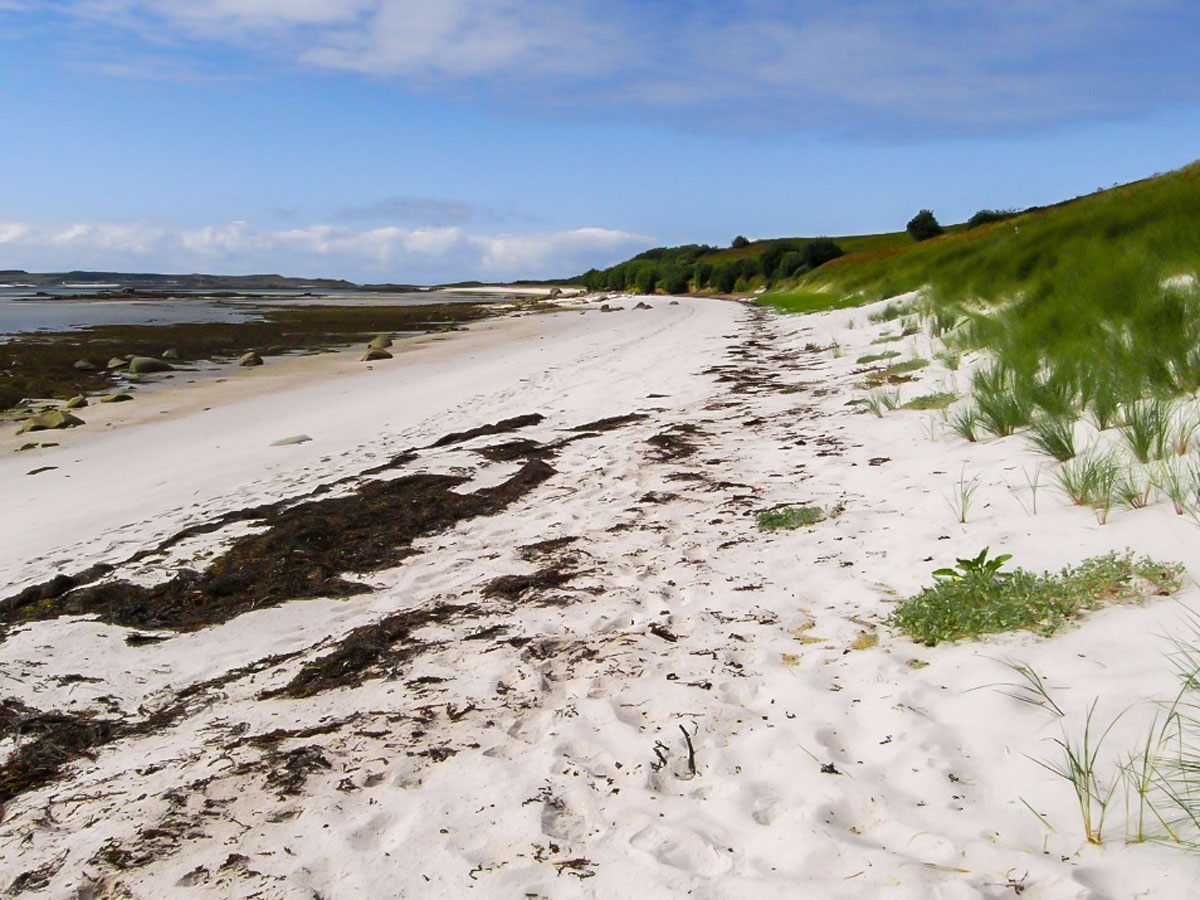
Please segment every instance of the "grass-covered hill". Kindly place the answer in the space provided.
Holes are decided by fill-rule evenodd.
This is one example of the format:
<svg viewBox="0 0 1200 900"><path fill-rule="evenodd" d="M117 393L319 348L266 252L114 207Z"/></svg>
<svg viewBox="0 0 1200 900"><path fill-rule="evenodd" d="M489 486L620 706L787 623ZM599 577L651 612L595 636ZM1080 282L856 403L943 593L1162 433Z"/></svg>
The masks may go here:
<svg viewBox="0 0 1200 900"><path fill-rule="evenodd" d="M905 232L823 239L738 240L727 250L701 246L656 249L608 270L588 272L584 280L595 287L729 292L765 288L758 300L784 310L802 313L857 305L919 290L920 294L895 311L923 324L954 355L983 349L991 360L972 374L976 410L1004 434L1029 426L1065 429L1085 414L1102 429L1137 412L1130 404L1200 393L1200 217L1200 161L1176 171L1043 208L1014 212L982 211L968 223L947 228L938 236L918 241ZM1200 464L1195 487L1200 493Z"/></svg>
<svg viewBox="0 0 1200 900"><path fill-rule="evenodd" d="M1200 394L1200 191L1200 162L1178 171L927 240L850 252L802 275L761 299L784 310L802 311L848 306L918 291L874 316L909 315L907 330L925 327L952 369L959 355L982 350L984 355L969 379L973 401L956 412L955 430L972 440L977 432L1002 436L1029 428L1036 441L1051 447L1057 460L1074 459L1075 423L1084 418L1102 432L1117 425L1129 439L1139 463L1165 459L1167 446L1190 448L1200 423L1191 404L1177 405L1173 399ZM1163 461L1157 478L1200 496L1200 463L1185 471ZM1077 464L1112 481L1121 467L1089 458Z"/></svg>

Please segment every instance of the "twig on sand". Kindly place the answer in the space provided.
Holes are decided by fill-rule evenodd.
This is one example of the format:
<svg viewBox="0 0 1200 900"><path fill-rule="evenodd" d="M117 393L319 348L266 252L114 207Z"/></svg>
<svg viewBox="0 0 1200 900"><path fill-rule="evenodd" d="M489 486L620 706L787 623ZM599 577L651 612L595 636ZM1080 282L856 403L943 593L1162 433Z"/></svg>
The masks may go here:
<svg viewBox="0 0 1200 900"><path fill-rule="evenodd" d="M696 764L694 747L692 741L691 736L687 731L684 725L680 724L679 727L684 736L688 751L688 762L689 770L692 775L698 774Z"/></svg>

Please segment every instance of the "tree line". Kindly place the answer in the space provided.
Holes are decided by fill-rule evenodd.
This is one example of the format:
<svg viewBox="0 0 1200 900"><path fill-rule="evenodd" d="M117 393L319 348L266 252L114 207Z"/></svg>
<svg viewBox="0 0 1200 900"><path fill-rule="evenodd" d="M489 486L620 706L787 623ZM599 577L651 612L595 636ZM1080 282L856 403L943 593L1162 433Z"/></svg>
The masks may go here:
<svg viewBox="0 0 1200 900"><path fill-rule="evenodd" d="M647 250L626 261L605 269L591 269L578 278L589 290L632 290L647 294L660 290L670 295L710 289L724 294L746 290L758 279L769 284L798 276L844 254L842 249L828 237L807 240L769 242L758 255L745 255L732 259L712 261L704 259L721 248L700 244ZM740 235L734 242L734 249L744 249L750 242Z"/></svg>

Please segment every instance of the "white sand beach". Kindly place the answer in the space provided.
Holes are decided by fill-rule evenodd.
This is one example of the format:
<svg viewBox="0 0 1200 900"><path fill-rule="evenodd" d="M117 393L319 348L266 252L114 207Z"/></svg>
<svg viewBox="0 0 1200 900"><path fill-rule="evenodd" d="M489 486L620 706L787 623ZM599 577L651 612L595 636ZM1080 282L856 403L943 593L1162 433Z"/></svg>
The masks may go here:
<svg viewBox="0 0 1200 900"><path fill-rule="evenodd" d="M394 359L364 365L360 350L278 361L217 380L161 385L130 403L84 408L85 427L35 436L58 446L12 452L30 437L0 433L0 484L5 485L0 597L105 562L113 578L154 586L184 567L199 569L266 522L235 521L130 562L139 552L229 512L292 498L348 496L367 469L382 482L426 473L461 477L460 495L504 486L534 458L554 471L511 503L418 540L398 565L348 577L370 591L267 605L157 642L128 644L133 629L79 615L9 626L0 643L0 697L31 707L147 726L98 744L43 785L13 797L0 818L0 884L29 897L387 898L392 897L1003 898L1186 898L1200 896L1200 860L1166 843L1127 843L1124 797L1112 798L1102 845L1087 842L1072 786L1039 763L1060 758L1056 739L1081 732L1090 707L1102 727L1128 709L1105 740L1096 770L1110 773L1177 688L1167 655L1196 603L1197 524L1161 503L1099 522L1090 510L1070 505L1045 473L1035 500L1025 478L1044 462L1020 436L971 444L953 436L937 413L898 410L879 419L849 401L863 396L856 361L885 326L868 322L872 307L801 317L781 316L746 303L697 298L624 297L561 301L561 311L490 319L451 335L396 344ZM1039 573L1123 548L1190 567L1179 595L1101 610L1047 638L1021 632L925 648L882 623L898 601L932 582L931 571L988 547ZM280 692L356 630L414 612L379 657L342 685L296 697ZM816 504L832 515L807 529L764 533L754 516L782 504ZM1016 698L1008 660L1044 678L1064 715ZM905 396L964 385L970 360L956 374L935 363L901 387ZM543 418L507 431L434 446L445 435L532 414ZM959 480L980 477L966 524L947 500ZM931 357L926 335L889 346ZM12 737L0 743L0 760L18 752Z"/></svg>

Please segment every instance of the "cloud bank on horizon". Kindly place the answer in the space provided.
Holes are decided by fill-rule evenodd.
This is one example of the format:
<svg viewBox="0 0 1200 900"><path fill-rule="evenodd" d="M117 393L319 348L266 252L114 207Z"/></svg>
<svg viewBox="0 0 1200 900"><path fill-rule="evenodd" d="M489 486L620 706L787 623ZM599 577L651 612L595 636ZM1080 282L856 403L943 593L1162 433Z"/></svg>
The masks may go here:
<svg viewBox="0 0 1200 900"><path fill-rule="evenodd" d="M229 0L0 0L0 40L10 48L45 47L64 67L164 88L242 79L254 86L270 82L282 96L289 90L380 90L458 111L453 126L502 116L618 124L676 134L680 149L712 137L797 135L829 145L812 151L812 165L837 165L834 147L1027 138L1036 139L1084 123L1121 121L1172 109L1194 109L1200 98L1200 67L1190 43L1200 29L1200 7L1188 0L1013 0L1002 4L947 0L859 0L838 4L782 0L664 0L656 5L624 0ZM319 218L342 223L253 228L241 220L259 218L254 209L222 209L219 224L158 225L155 209L124 222L53 225L0 209L15 222L0 226L0 263L85 265L89 260L183 268L276 269L318 261L334 272L405 279L564 275L650 245L661 232L644 213L640 222L606 220L582 203L553 228L488 196L436 197L383 189L383 200L330 202ZM513 219L527 219L533 234L510 233Z"/></svg>
<svg viewBox="0 0 1200 900"><path fill-rule="evenodd" d="M93 222L56 225L0 221L0 255L29 260L26 271L60 271L82 269L143 272L149 266L167 272L256 273L272 272L320 278L331 271L347 273L358 281L389 281L404 272L403 283L434 283L446 281L445 272L472 272L488 280L513 280L553 271L575 275L590 267L594 258L627 255L650 244L649 236L597 228L582 228L553 233L478 235L453 226L437 227L355 229L340 225L314 225L275 231L257 229L242 221L216 225L169 227L140 224Z"/></svg>

